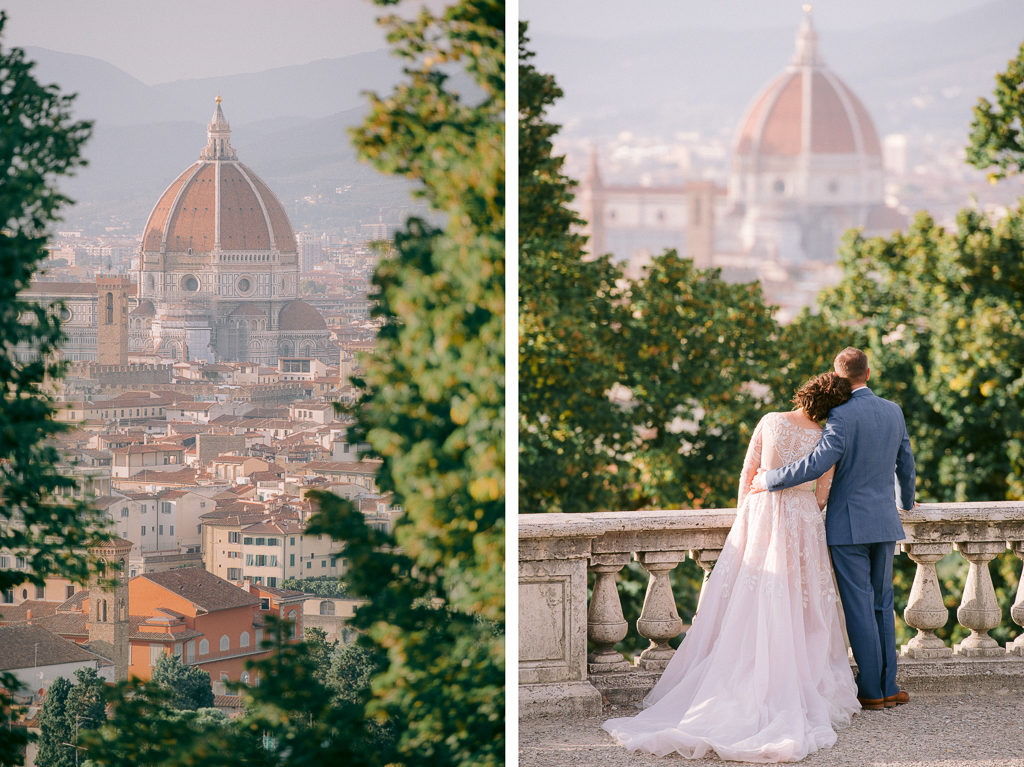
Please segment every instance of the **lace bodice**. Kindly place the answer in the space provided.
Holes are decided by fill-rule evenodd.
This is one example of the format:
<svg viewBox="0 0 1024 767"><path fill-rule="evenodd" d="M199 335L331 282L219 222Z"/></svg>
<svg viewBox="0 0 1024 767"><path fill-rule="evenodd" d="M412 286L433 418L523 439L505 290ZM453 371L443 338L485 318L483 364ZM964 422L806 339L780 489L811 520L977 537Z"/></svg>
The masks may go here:
<svg viewBox="0 0 1024 767"><path fill-rule="evenodd" d="M797 424L781 411L767 414L759 421L749 444L741 473L737 505L741 505L749 490L753 478L758 468L775 469L799 460L811 452L820 440L821 427L808 427ZM811 491L815 493L819 508L823 508L827 500L833 473L831 468L820 479L791 488L788 492Z"/></svg>

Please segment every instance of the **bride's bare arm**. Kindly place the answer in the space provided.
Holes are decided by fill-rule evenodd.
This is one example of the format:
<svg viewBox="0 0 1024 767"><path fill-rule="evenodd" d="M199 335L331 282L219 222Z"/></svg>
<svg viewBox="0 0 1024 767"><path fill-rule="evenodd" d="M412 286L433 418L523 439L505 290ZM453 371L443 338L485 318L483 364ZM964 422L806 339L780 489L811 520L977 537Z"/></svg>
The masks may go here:
<svg viewBox="0 0 1024 767"><path fill-rule="evenodd" d="M815 488L815 495L820 510L826 506L834 473L834 464L817 480Z"/></svg>
<svg viewBox="0 0 1024 767"><path fill-rule="evenodd" d="M747 449L741 472L737 500L737 509L741 506L750 489L753 478L761 464L762 446L762 435L764 419L763 417L756 426Z"/></svg>

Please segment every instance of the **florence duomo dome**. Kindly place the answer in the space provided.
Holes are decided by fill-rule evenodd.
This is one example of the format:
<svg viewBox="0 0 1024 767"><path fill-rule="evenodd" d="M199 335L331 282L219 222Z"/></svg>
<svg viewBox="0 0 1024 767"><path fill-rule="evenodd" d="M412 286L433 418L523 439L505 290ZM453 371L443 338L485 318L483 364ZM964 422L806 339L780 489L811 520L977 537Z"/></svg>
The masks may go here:
<svg viewBox="0 0 1024 767"><path fill-rule="evenodd" d="M821 56L809 6L804 6L805 14L797 35L795 50L789 65L760 91L742 119L735 140L729 196L734 210L742 216L741 238L746 247L788 263L816 260L833 261L841 232L851 227L864 227L883 202L883 171L881 143L869 112L853 91L825 64Z"/></svg>
<svg viewBox="0 0 1024 767"><path fill-rule="evenodd" d="M294 233L283 206L264 181L240 161L230 142L230 127L217 96L214 114L208 125L208 138L198 160L186 169L163 192L149 216L142 239L138 280L140 303L152 302L153 312L133 312L129 320L129 346L132 353L154 353L164 358L216 361L248 361L274 365L279 356L311 356L332 363L339 356L323 320L313 307L298 299L299 263Z"/></svg>

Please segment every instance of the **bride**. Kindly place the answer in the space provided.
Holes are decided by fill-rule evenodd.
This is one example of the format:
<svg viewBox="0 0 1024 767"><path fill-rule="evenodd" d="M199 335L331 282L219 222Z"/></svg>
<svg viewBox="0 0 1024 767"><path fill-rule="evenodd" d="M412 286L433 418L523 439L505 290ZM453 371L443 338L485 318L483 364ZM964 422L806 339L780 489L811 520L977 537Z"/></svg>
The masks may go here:
<svg viewBox="0 0 1024 767"><path fill-rule="evenodd" d="M694 760L714 751L721 759L756 762L796 761L836 740L834 728L848 723L860 706L841 628L840 607L833 580L821 511L827 500L833 469L818 480L777 493L748 493L758 467L769 469L786 465L812 452L830 409L850 399L850 382L830 372L809 380L795 395L796 411L767 413L756 426L741 470L737 516L702 596L700 609L684 639L637 716L608 720L602 727L629 749L663 755L675 752Z"/></svg>

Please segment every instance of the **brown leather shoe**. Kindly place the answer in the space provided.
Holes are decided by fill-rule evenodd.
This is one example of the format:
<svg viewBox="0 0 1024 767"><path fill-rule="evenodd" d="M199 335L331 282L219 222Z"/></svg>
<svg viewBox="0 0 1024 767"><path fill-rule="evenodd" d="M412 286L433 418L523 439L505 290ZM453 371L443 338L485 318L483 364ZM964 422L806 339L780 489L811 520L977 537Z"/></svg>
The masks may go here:
<svg viewBox="0 0 1024 767"><path fill-rule="evenodd" d="M863 698L858 696L858 700L861 704L863 710L882 710L885 706L885 699L871 699Z"/></svg>
<svg viewBox="0 0 1024 767"><path fill-rule="evenodd" d="M901 689L897 694L885 697L883 700L884 707L889 708L908 703L910 699L909 693Z"/></svg>

